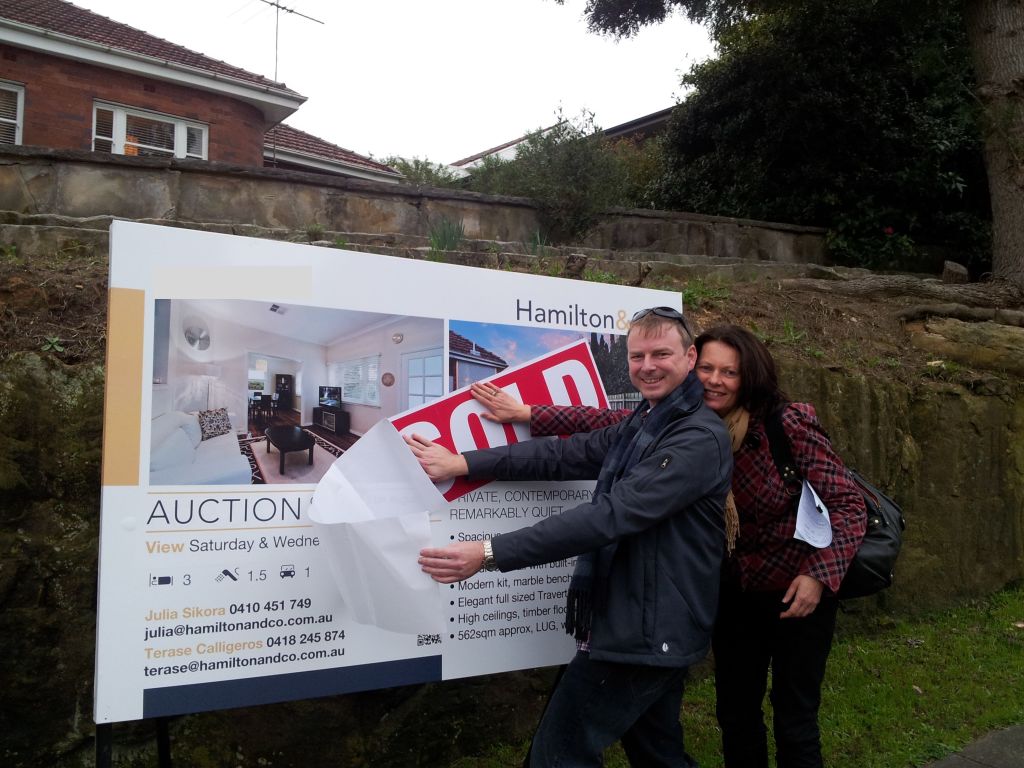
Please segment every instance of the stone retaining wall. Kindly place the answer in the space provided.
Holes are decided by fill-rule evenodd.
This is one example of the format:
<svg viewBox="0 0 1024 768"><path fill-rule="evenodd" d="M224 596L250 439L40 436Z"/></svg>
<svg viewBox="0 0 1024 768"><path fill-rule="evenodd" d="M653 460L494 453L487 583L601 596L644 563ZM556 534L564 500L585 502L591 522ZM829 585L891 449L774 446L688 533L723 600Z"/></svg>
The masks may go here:
<svg viewBox="0 0 1024 768"><path fill-rule="evenodd" d="M110 216L129 219L262 227L272 229L428 236L432 224L443 217L462 221L467 238L524 243L534 240L540 227L537 208L531 200L428 187L388 184L273 169L249 168L201 161L127 157L7 146L0 149L0 210L26 214L56 214L79 218ZM822 263L825 257L823 229L684 213L613 210L583 244L595 248L670 253L745 260Z"/></svg>

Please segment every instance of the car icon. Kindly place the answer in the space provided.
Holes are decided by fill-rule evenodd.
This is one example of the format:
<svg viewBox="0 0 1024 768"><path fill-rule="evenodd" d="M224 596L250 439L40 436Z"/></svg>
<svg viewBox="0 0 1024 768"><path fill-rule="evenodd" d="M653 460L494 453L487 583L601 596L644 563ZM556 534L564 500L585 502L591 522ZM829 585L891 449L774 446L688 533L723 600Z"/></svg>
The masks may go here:
<svg viewBox="0 0 1024 768"><path fill-rule="evenodd" d="M280 578L295 577L295 566L292 564L286 564L281 566L280 573Z"/></svg>

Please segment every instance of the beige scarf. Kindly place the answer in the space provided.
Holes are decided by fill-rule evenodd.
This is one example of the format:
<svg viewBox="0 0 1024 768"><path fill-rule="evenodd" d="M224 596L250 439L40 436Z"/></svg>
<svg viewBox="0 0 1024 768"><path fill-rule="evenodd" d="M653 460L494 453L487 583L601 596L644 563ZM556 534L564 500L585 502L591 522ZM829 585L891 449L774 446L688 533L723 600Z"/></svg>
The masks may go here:
<svg viewBox="0 0 1024 768"><path fill-rule="evenodd" d="M732 451L734 455L739 449L743 442L747 432L750 416L748 411L741 407L736 407L723 418L730 435ZM727 553L731 553L735 547L735 543L739 533L739 525L738 512L733 494L731 489L725 501L725 520Z"/></svg>

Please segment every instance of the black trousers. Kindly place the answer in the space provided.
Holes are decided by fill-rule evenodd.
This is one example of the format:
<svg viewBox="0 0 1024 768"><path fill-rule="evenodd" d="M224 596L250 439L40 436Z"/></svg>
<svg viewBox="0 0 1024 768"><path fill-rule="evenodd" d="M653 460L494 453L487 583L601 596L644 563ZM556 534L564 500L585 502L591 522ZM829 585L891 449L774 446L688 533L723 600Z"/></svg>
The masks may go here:
<svg viewBox="0 0 1024 768"><path fill-rule="evenodd" d="M723 584L713 644L717 701L716 712L722 733L725 768L768 768L767 733L762 709L770 666L774 732L778 768L819 768L823 766L817 717L820 704L820 692L834 631L838 602L833 596L824 596L813 613L803 618L780 619L783 592L743 592L733 585Z"/></svg>
<svg viewBox="0 0 1024 768"><path fill-rule="evenodd" d="M697 768L697 763L686 753L680 715L687 669L591 661L588 653L579 652L567 666L557 683L534 737L529 756L529 768L597 768L602 765L602 751L620 738L631 766L638 768Z"/></svg>

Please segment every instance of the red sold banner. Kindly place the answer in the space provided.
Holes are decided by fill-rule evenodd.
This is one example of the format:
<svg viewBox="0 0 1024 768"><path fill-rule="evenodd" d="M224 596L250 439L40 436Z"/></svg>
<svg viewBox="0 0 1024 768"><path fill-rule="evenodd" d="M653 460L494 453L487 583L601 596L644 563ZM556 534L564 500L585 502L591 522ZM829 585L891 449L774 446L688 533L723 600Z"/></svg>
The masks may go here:
<svg viewBox="0 0 1024 768"><path fill-rule="evenodd" d="M532 404L583 405L607 408L608 402L588 343L582 340L517 367L508 369L486 380L498 386L519 402ZM395 416L390 420L401 434L419 434L455 452L508 445L530 439L529 424L496 424L480 417L487 410L473 398L467 387L420 408ZM488 481L468 481L463 477L437 486L448 502L483 485Z"/></svg>

